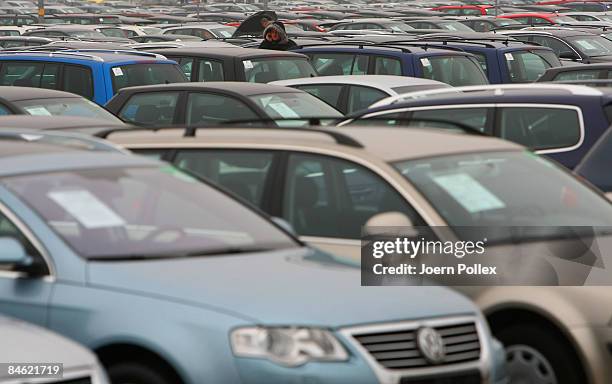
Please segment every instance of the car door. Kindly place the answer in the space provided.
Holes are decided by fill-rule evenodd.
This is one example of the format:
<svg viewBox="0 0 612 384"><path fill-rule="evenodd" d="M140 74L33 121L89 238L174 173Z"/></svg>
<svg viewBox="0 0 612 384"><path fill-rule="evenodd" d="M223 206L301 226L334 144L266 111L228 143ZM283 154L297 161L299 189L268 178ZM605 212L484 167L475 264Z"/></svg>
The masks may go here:
<svg viewBox="0 0 612 384"><path fill-rule="evenodd" d="M282 204L280 215L291 224L297 234L305 241L314 246L335 254L350 257L355 260L360 260L360 241L362 228L371 217L377 214L387 212L401 212L411 219L414 225L424 225L424 221L418 214L388 182L364 165L340 158L326 155L293 152L289 154L281 186L282 196L278 197Z"/></svg>
<svg viewBox="0 0 612 384"><path fill-rule="evenodd" d="M36 263L40 263L47 272L34 276L15 269L13 266L0 264L0 312L6 315L15 317L44 326L47 322L47 307L51 297L54 281L50 275L48 267L44 257L44 249L21 220L0 201L0 237L9 237L15 239L22 245L26 252Z"/></svg>

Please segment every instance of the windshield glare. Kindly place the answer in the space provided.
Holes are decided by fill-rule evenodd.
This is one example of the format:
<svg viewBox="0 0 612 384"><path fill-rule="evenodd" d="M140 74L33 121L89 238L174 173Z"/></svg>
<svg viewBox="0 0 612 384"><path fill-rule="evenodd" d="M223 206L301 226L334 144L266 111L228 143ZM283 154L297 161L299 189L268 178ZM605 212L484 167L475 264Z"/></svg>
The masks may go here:
<svg viewBox="0 0 612 384"><path fill-rule="evenodd" d="M304 59L290 59L249 60L244 60L243 63L245 77L248 82L263 83L267 83L273 81L308 77L315 76L316 73L309 62Z"/></svg>
<svg viewBox="0 0 612 384"><path fill-rule="evenodd" d="M127 257L145 258L164 257L177 257L235 250L254 250L287 248L297 246L291 238L258 215L215 189L194 179L171 166L159 168L153 167L133 168L114 168L63 172L12 177L3 180L6 185L43 217L53 230L60 236L78 253L85 258L107 259Z"/></svg>
<svg viewBox="0 0 612 384"><path fill-rule="evenodd" d="M113 67L111 71L113 82L113 87L116 92L122 88L134 86L163 84L183 82L188 82L189 80L181 70L179 66L175 64L151 64L140 63Z"/></svg>
<svg viewBox="0 0 612 384"><path fill-rule="evenodd" d="M612 206L603 198L549 161L529 152L520 152L488 153L448 156L397 162L392 165L417 188L430 202L450 226L494 227L505 226L540 226L544 227L579 226L612 226ZM503 232L496 235L503 236Z"/></svg>
<svg viewBox="0 0 612 384"><path fill-rule="evenodd" d="M28 100L16 101L13 103L24 109L28 114L38 116L72 116L92 118L103 119L107 122L121 123L121 120L98 105L86 99L74 98L67 98L63 99L48 99Z"/></svg>
<svg viewBox="0 0 612 384"><path fill-rule="evenodd" d="M612 41L609 40L600 36L579 36L575 37L568 37L567 40L571 42L583 53L587 55L592 57L601 56L612 55Z"/></svg>
<svg viewBox="0 0 612 384"><path fill-rule="evenodd" d="M284 93L257 95L248 97L266 112L268 116L274 119L298 119L313 117L322 117L337 118L342 117L341 113L326 103L315 97L307 93Z"/></svg>
<svg viewBox="0 0 612 384"><path fill-rule="evenodd" d="M422 69L424 78L440 81L455 86L482 85L488 84L488 80L477 61L465 56L456 55L452 56L432 56L420 59Z"/></svg>

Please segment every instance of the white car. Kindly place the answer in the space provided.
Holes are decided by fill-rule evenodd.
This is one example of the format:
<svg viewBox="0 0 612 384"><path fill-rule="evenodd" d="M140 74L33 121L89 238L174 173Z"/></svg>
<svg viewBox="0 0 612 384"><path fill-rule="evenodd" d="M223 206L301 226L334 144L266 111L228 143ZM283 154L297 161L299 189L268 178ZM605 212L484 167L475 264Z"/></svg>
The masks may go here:
<svg viewBox="0 0 612 384"><path fill-rule="evenodd" d="M346 115L367 108L373 103L390 96L396 96L403 93L421 91L442 88L449 88L450 85L433 80L411 77L382 75L344 75L340 76L331 76L303 78L275 81L269 84L287 86L305 91L321 99Z"/></svg>
<svg viewBox="0 0 612 384"><path fill-rule="evenodd" d="M12 369L13 374L9 374L10 367L0 370L0 382L4 384L43 383L76 383L109 384L107 377L102 367L93 353L77 343L37 326L7 317L0 316L0 361L5 362L15 363ZM63 377L53 378L28 379L16 377L15 370L24 368L17 363L32 365L43 364L54 373L55 369L54 363L63 364Z"/></svg>

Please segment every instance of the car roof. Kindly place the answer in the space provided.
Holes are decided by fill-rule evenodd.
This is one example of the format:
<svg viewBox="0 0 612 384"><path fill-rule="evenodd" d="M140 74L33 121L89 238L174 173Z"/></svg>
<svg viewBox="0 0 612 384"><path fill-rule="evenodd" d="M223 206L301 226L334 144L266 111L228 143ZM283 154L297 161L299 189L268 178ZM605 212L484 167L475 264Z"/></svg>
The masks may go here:
<svg viewBox="0 0 612 384"><path fill-rule="evenodd" d="M587 35L591 36L596 34L588 32L582 30L578 30L570 28L566 28L562 27L556 28L546 27L548 28L533 28L529 29L517 30L502 31L497 33L509 34L507 35L520 34L545 34L563 37L568 36L582 36Z"/></svg>
<svg viewBox="0 0 612 384"><path fill-rule="evenodd" d="M164 55L183 55L209 57L216 57L221 58L226 57L249 58L283 57L305 58L303 55L295 52L269 50L252 48L230 47L212 47L208 48L188 47L176 48L154 49L148 50L151 52L158 53Z"/></svg>
<svg viewBox="0 0 612 384"><path fill-rule="evenodd" d="M287 86L285 85L326 84L346 84L363 85L378 88L391 88L415 85L437 85L446 86L446 84L433 80L421 78L402 76L380 75L340 75L336 76L332 76L301 78L286 80L282 80L271 82L271 84Z"/></svg>
<svg viewBox="0 0 612 384"><path fill-rule="evenodd" d="M198 129L194 137L184 137L185 129L140 129L132 131L128 130L114 133L108 136L109 140L129 148L146 148L157 147L170 148L174 146L188 143L189 147L219 147L235 145L262 149L283 146L290 147L303 146L325 151L330 150L350 153L362 157L368 153L387 162L474 152L520 150L524 148L517 144L488 136L473 135L437 128L363 127L328 128L324 130L255 128L211 128ZM333 134L341 135L347 141L341 144Z"/></svg>
<svg viewBox="0 0 612 384"><path fill-rule="evenodd" d="M131 53L129 49L122 51L103 50L91 49L74 49L76 50L56 51L52 52L44 51L11 51L13 52L0 51L0 59L12 59L19 60L20 58L27 57L34 59L45 59L62 61L66 60L88 62L94 61L99 62L125 62L154 61L162 63L172 63L172 61L152 54L146 54L142 52L134 51Z"/></svg>
<svg viewBox="0 0 612 384"><path fill-rule="evenodd" d="M220 81L218 82L197 82L175 83L130 87L122 88L119 93L135 91L156 91L160 90L171 91L193 90L202 91L221 91L249 96L253 95L273 93L301 93L302 91L291 88L275 85L259 83L241 82Z"/></svg>
<svg viewBox="0 0 612 384"><path fill-rule="evenodd" d="M49 98L82 98L82 97L72 93L56 90L40 88L28 87L6 86L0 86L0 98L9 101L13 101Z"/></svg>
<svg viewBox="0 0 612 384"><path fill-rule="evenodd" d="M399 43L395 44L391 43L388 45L373 45L356 43L352 44L348 41L338 44L323 44L320 46L306 46L297 50L300 52L315 52L319 51L328 52L347 52L356 53L369 51L370 52L398 55L416 53L433 53L438 54L443 53L449 55L472 55L463 51L438 48L432 48L427 46L427 40L415 40L403 44Z"/></svg>

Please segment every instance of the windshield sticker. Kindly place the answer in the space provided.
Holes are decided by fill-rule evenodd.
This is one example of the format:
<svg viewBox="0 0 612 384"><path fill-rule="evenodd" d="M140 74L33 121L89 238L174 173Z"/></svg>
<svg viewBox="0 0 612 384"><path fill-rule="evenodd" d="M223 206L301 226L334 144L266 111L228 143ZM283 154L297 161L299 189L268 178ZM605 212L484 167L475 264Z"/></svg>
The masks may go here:
<svg viewBox="0 0 612 384"><path fill-rule="evenodd" d="M431 63L428 58L421 58L420 60L423 66L426 67L430 67L431 65Z"/></svg>
<svg viewBox="0 0 612 384"><path fill-rule="evenodd" d="M28 107L24 107L24 108L30 115L37 116L52 116L52 115L45 107L37 106L30 106Z"/></svg>
<svg viewBox="0 0 612 384"><path fill-rule="evenodd" d="M72 216L87 229L92 229L125 226L124 220L108 206L87 190L67 190L65 191L58 191L50 192L46 195Z"/></svg>
<svg viewBox="0 0 612 384"><path fill-rule="evenodd" d="M505 204L492 193L476 180L466 173L459 173L450 175L434 176L433 181L442 188L462 206L470 213L475 213L497 209L504 208Z"/></svg>
<svg viewBox="0 0 612 384"><path fill-rule="evenodd" d="M270 102L267 106L272 109L276 112L283 118L299 118L300 116L286 104L282 102Z"/></svg>
<svg viewBox="0 0 612 384"><path fill-rule="evenodd" d="M244 63L243 61L245 69L250 69L254 68L254 67L253 63L249 60L245 60Z"/></svg>
<svg viewBox="0 0 612 384"><path fill-rule="evenodd" d="M509 61L513 61L514 59L513 55L511 54L513 53L505 53L506 60Z"/></svg>
<svg viewBox="0 0 612 384"><path fill-rule="evenodd" d="M117 76L123 76L123 72L121 68L119 67L113 67L112 70L114 75Z"/></svg>

